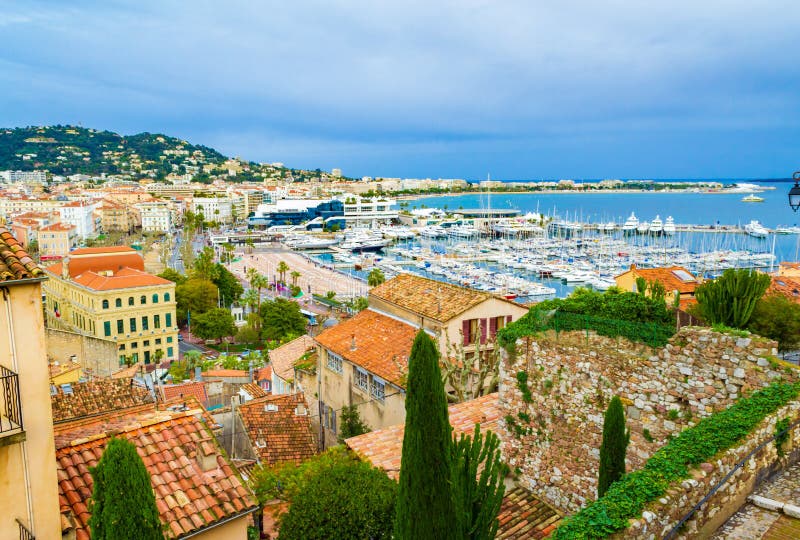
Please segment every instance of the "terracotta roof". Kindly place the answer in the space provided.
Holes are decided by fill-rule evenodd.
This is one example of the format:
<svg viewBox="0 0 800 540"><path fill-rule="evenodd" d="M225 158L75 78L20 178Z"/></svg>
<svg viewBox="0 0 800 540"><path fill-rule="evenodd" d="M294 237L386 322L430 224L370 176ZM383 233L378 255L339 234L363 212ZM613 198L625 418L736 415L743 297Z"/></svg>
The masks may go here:
<svg viewBox="0 0 800 540"><path fill-rule="evenodd" d="M251 442L253 448L262 463L271 464L286 462L300 463L314 455L317 449L306 403L303 394L285 394L251 400L237 408ZM298 415L295 409L300 405L307 413ZM277 410L267 410L269 404L271 409L275 406Z"/></svg>
<svg viewBox="0 0 800 540"><path fill-rule="evenodd" d="M294 379L294 364L297 359L307 352L315 347L314 339L308 335L303 335L275 349L269 351L269 357L275 374L284 380L289 381Z"/></svg>
<svg viewBox="0 0 800 540"><path fill-rule="evenodd" d="M223 369L219 369L215 370L210 370L201 373L204 378L241 378L245 377L249 378L249 371L245 370Z"/></svg>
<svg viewBox="0 0 800 540"><path fill-rule="evenodd" d="M661 283L665 288L667 293L677 290L680 294L689 293L693 293L700 283L697 278L682 266L676 266L656 268L639 268L632 264L630 270L619 275L617 278L621 277L629 272L633 272L635 277L642 277L648 281L656 281ZM685 272L684 279L680 278Z"/></svg>
<svg viewBox="0 0 800 540"><path fill-rule="evenodd" d="M410 325L367 308L354 317L324 331L316 337L317 343L354 364L400 387L404 387L403 374L408 364L408 358L417 329Z"/></svg>
<svg viewBox="0 0 800 540"><path fill-rule="evenodd" d="M4 227L0 227L0 281L5 281L40 278L44 275L44 271L39 267L22 247L13 235Z"/></svg>
<svg viewBox="0 0 800 540"><path fill-rule="evenodd" d="M492 297L491 294L410 274L399 274L399 275L370 290L369 295L401 307L405 309L432 319L444 322L448 321L469 309Z"/></svg>
<svg viewBox="0 0 800 540"><path fill-rule="evenodd" d="M116 435L134 443L150 475L160 519L164 525L166 538L175 538L207 528L234 516L254 510L257 504L219 448L211 435L199 420L190 415L183 415L149 419L145 422L132 425ZM89 539L88 521L90 516L88 505L94 484L89 468L96 466L109 440L105 433L100 432L92 439L57 448L56 455L58 469L60 510L67 519L61 522L74 523L77 540Z"/></svg>
<svg viewBox="0 0 800 540"><path fill-rule="evenodd" d="M398 479L401 461L404 424L397 425L374 431L344 440L345 444L364 459L370 462L375 466L382 469L393 479ZM482 431L490 430L499 435L497 423L501 416L501 412L497 392L473 400L449 406L449 419L455 435L473 432L476 423L480 424Z"/></svg>
<svg viewBox="0 0 800 540"><path fill-rule="evenodd" d="M159 385L159 389L162 397L165 400L179 399L186 396L192 396L199 400L200 403L205 404L208 402L208 398L205 383L201 381L199 382L194 381L179 384L165 385Z"/></svg>
<svg viewBox="0 0 800 540"><path fill-rule="evenodd" d="M71 231L77 228L73 225L62 222L58 222L42 227L38 230L41 232L51 232L49 231L57 232L61 231L62 232Z"/></svg>
<svg viewBox="0 0 800 540"><path fill-rule="evenodd" d="M269 380L271 381L273 368L270 366L266 366L256 370L254 374L256 381Z"/></svg>
<svg viewBox="0 0 800 540"><path fill-rule="evenodd" d="M150 403L154 400L148 390L135 384L132 379L118 379L99 378L86 382L80 382L56 387L56 392L50 396L54 423L67 422L78 418L102 414L113 410L117 411Z"/></svg>
<svg viewBox="0 0 800 540"><path fill-rule="evenodd" d="M255 399L265 397L270 395L256 383L246 383L241 386L241 390L243 390L249 395L251 399Z"/></svg>
<svg viewBox="0 0 800 540"><path fill-rule="evenodd" d="M516 487L505 493L498 516L499 526L496 538L504 540L542 539L550 536L560 523L562 518L556 511L526 490L520 487Z"/></svg>
<svg viewBox="0 0 800 540"><path fill-rule="evenodd" d="M137 254L139 252L128 246L108 246L106 247L93 247L81 248L74 250L71 254L74 256L82 255L124 253Z"/></svg>
<svg viewBox="0 0 800 540"><path fill-rule="evenodd" d="M796 278L791 278L783 276L773 276L769 287L767 293L773 293L782 295L797 303L800 303L800 279Z"/></svg>
<svg viewBox="0 0 800 540"><path fill-rule="evenodd" d="M74 282L87 288L99 291L123 289L164 285L172 285L173 282L149 273L136 269L125 267L110 276L98 274L92 271L86 271L72 278ZM54 265L47 269L55 272Z"/></svg>
<svg viewBox="0 0 800 540"><path fill-rule="evenodd" d="M110 271L115 273L127 267L144 272L144 261L141 255L130 248L123 247L121 248L84 248L71 251L67 260L69 275L73 278L87 271L97 272ZM60 277L62 273L63 262L48 267L48 272ZM86 253L86 250L112 250L106 254L99 252Z"/></svg>
<svg viewBox="0 0 800 540"><path fill-rule="evenodd" d="M81 369L81 364L78 362L69 359L67 360L62 360L54 362L50 362L48 366L51 379L58 376L77 369Z"/></svg>

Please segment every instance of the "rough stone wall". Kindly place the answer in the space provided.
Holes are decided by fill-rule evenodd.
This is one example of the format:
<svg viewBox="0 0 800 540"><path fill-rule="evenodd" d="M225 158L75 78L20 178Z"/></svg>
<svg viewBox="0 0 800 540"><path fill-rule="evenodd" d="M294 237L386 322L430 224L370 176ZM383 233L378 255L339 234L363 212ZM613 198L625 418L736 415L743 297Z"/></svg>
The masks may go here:
<svg viewBox="0 0 800 540"><path fill-rule="evenodd" d="M49 362L66 360L74 356L81 366L85 375L107 377L120 369L116 342L84 335L74 332L50 328L46 328L47 357Z"/></svg>
<svg viewBox="0 0 800 540"><path fill-rule="evenodd" d="M618 395L625 405L631 440L627 455L627 470L639 469L651 454L666 443L668 437L695 423L697 419L727 407L745 391L765 386L778 377L794 378L773 358L777 353L775 342L761 338L739 338L697 328L682 328L664 348L655 349L620 338L610 338L582 332L549 333L517 341L516 354L505 354L501 366L500 403L504 418L501 424L504 457L511 468L518 473L521 483L562 512L574 512L595 499L604 410L612 396ZM527 372L530 401L524 399L517 377L520 372Z"/></svg>

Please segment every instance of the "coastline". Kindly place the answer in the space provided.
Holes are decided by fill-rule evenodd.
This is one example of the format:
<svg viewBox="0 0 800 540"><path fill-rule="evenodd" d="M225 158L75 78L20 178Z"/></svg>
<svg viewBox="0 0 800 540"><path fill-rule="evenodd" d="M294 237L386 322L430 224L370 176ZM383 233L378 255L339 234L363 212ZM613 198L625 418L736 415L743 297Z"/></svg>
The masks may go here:
<svg viewBox="0 0 800 540"><path fill-rule="evenodd" d="M751 191L715 190L700 190L694 189L672 190L617 189L589 190L560 189L562 190L543 190L509 191L476 190L440 193L431 193L395 196L394 199L398 201L440 197L452 197L472 195L485 195L489 194L498 196L505 195L564 195L595 194L684 194L711 195L726 195L736 194L747 195ZM383 195L391 197L389 193Z"/></svg>

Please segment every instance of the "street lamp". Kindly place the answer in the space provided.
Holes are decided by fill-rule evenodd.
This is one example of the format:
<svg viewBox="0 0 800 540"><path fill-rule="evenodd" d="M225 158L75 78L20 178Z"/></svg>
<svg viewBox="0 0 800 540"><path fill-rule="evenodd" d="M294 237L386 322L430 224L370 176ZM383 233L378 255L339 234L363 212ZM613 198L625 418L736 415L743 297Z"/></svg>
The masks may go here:
<svg viewBox="0 0 800 540"><path fill-rule="evenodd" d="M798 208L800 208L800 171L798 171L793 173L794 185L790 190L788 194L789 204L793 211L797 212Z"/></svg>

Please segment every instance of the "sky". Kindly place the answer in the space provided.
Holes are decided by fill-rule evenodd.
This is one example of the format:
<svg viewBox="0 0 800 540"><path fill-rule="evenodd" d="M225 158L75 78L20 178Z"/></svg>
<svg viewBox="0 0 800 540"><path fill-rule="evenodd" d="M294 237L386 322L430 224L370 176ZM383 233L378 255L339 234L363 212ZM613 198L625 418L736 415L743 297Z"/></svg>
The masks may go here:
<svg viewBox="0 0 800 540"><path fill-rule="evenodd" d="M557 178L787 178L800 167L800 3L796 0L546 1L542 0L306 1L52 1L0 0L0 127L72 123L122 133L159 132L216 148L227 155L303 168L340 169L348 176L522 179Z"/></svg>

